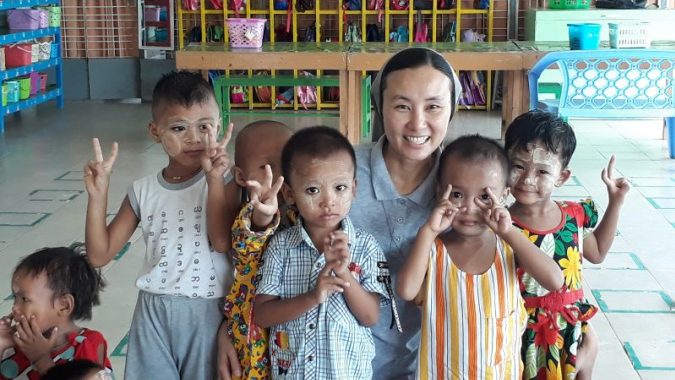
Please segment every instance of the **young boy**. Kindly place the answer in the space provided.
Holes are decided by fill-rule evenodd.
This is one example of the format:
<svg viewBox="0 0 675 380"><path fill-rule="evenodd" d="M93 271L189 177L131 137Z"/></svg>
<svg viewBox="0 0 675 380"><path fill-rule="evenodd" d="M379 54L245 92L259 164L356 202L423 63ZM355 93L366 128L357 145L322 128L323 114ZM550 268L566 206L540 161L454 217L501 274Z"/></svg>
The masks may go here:
<svg viewBox="0 0 675 380"><path fill-rule="evenodd" d="M297 225L274 235L265 252L259 273L260 281L256 298L255 322L260 326L270 328L270 351L272 379L320 378L325 379L368 379L372 377L371 362L375 354L373 338L368 327L377 323L380 309L380 298L388 296L383 284L376 280L382 268L386 268L385 256L373 236L353 226L347 215L356 192L355 165L355 154L350 142L335 129L324 127L314 127L299 131L287 142L282 155L282 170L285 180L282 191L287 204L296 206L300 215Z"/></svg>
<svg viewBox="0 0 675 380"><path fill-rule="evenodd" d="M242 190L242 203L240 212L233 225L231 233L223 229L215 228L210 223L208 230L211 241L221 241L229 237L232 241L232 258L236 271L235 282L226 298L224 313L228 323L220 329L219 334L228 333L237 352L242 369L241 379L261 380L269 378L268 331L252 323L253 303L259 279L257 275L263 252L268 239L277 229L280 223L278 198L283 180L281 176L281 154L284 146L293 133L286 125L274 121L264 120L249 124L240 131L235 141L235 165L232 170L235 182ZM218 209L222 209L222 205L209 204Z"/></svg>
<svg viewBox="0 0 675 380"><path fill-rule="evenodd" d="M572 176L568 165L576 147L576 138L571 126L556 115L540 111L530 111L516 118L506 132L505 143L512 165L509 184L516 202L509 207L515 225L533 242L554 260L565 279L565 286L559 292L549 292L527 273L520 275L521 289L528 315L528 327L523 336L522 358L525 364L523 379L537 379L543 377L550 379L590 379L598 347L597 338L590 327L589 321L598 310L584 298L582 286L582 258L596 264L603 262L614 240L620 210L630 186L624 178L614 178L613 170L615 158L611 158L607 169L603 169L601 177L608 189L609 203L602 221L598 225L598 213L593 201L587 200L581 203L552 201L551 196L554 189L563 185Z"/></svg>
<svg viewBox="0 0 675 380"><path fill-rule="evenodd" d="M87 254L92 265L99 268L112 260L141 222L146 247L146 256L135 284L140 291L130 331L125 373L125 380L216 379L216 329L223 319L219 302L232 282L234 270L224 254L211 250L206 229L207 184L223 182L223 173L229 168L229 158L225 150L232 126L223 142L215 143L215 136L222 126L219 111L212 88L198 73L179 71L165 75L157 84L153 94L152 117L149 127L152 138L162 145L168 156L168 165L157 173L134 182L113 221L106 226L108 184L118 149L115 142L110 158L104 161L98 141L94 139L95 161L85 166L85 184L89 194L85 238ZM236 361L236 355L230 348L228 356Z"/></svg>

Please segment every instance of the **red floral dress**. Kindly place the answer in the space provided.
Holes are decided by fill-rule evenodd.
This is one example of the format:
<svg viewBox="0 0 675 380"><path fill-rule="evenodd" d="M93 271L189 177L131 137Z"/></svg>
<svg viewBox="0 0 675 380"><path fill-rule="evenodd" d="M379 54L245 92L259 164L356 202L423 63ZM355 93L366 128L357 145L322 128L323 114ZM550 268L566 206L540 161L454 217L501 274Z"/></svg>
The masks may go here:
<svg viewBox="0 0 675 380"><path fill-rule="evenodd" d="M550 293L520 268L519 277L521 292L524 299L528 317L528 323L523 337L521 354L524 364L523 379L574 379L576 375L576 353L583 333L587 328L587 321L597 313L597 308L586 300L583 294L582 281L583 238L589 234L596 225L598 220L597 208L591 199L580 203L570 202L558 203L563 216L559 225L550 231L537 231L521 224L514 217L513 222L528 238L559 265L564 277L564 287L559 291Z"/></svg>

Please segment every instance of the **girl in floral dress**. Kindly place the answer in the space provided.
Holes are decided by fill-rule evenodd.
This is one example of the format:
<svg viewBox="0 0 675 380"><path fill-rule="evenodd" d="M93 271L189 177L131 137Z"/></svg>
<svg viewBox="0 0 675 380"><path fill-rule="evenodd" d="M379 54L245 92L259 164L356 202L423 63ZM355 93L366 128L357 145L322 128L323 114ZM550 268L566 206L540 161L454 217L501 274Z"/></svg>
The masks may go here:
<svg viewBox="0 0 675 380"><path fill-rule="evenodd" d="M591 199L579 203L566 201L558 202L551 199L552 190L563 185L572 175L568 165L576 146L576 138L570 125L556 115L540 111L531 111L518 117L507 130L505 145L512 165L509 183L515 202L509 209L515 226L519 227L526 236L552 258L559 266L565 278L563 289L550 293L526 273L519 273L520 288L528 315L527 328L523 336L522 353L524 368L523 379L590 379L598 347L597 338L587 322L598 310L584 298L582 286L582 262L584 258L595 264L603 262L613 242L621 208L630 186L625 178L615 178L613 173L615 158L611 158L607 169L602 169L601 178L608 188L609 200L604 217L598 224L598 210Z"/></svg>

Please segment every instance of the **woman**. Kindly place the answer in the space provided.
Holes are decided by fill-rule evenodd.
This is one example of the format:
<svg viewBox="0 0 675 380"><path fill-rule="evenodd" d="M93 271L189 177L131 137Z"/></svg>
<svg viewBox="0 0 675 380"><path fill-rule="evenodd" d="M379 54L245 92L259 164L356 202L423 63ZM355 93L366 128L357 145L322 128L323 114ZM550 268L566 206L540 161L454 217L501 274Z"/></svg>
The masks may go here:
<svg viewBox="0 0 675 380"><path fill-rule="evenodd" d="M437 163L441 146L461 95L461 86L453 69L444 58L433 50L422 48L408 48L394 55L381 69L373 84L371 94L374 107L374 133L385 133L374 145L357 147L357 164L358 192L349 215L356 226L363 228L377 238L387 258L391 277L391 289L395 288L396 278L408 254L417 231L425 222L435 205ZM422 314L416 306L396 297L395 302L403 332L398 331L393 315L385 310L381 313L378 325L372 328L376 346L376 356L373 362L374 379L390 380L414 378L418 353Z"/></svg>

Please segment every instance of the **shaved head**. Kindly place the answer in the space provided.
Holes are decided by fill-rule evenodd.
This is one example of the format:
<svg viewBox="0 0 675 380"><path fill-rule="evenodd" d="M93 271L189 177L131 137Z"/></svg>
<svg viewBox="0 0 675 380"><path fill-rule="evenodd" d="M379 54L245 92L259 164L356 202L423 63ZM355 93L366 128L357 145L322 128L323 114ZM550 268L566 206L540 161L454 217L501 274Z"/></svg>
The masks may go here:
<svg viewBox="0 0 675 380"><path fill-rule="evenodd" d="M266 120L261 120L249 124L242 129L236 137L235 146L235 165L242 166L249 155L258 153L256 147L261 140L270 139L282 139L286 141L293 135L293 131L289 127L282 123L276 121Z"/></svg>

